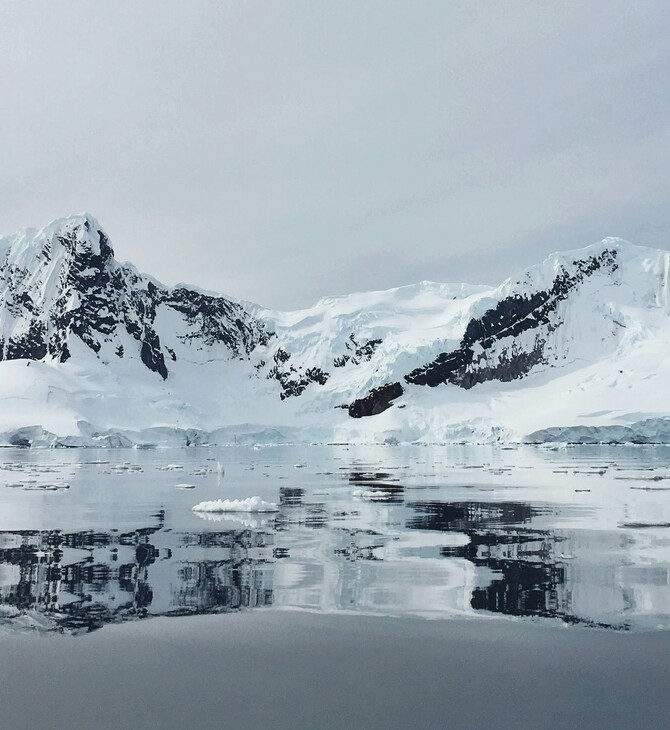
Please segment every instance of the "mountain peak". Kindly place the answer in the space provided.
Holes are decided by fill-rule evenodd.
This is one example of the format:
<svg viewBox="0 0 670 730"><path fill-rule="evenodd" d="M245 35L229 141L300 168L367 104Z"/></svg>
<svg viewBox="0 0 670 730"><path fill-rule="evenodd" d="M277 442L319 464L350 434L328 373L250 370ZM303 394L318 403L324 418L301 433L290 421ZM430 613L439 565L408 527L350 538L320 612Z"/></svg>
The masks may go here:
<svg viewBox="0 0 670 730"><path fill-rule="evenodd" d="M117 263L108 237L96 219L87 212L54 220L39 231L25 230L0 241L5 251L0 264L0 360L24 359L39 360L48 358L65 363L83 343L87 352L106 364L116 360L139 358L148 369L168 378L168 364L183 356L210 359L245 355L267 337L262 325L240 305L223 298L209 297L187 288L172 290L137 272L133 267Z"/></svg>
<svg viewBox="0 0 670 730"><path fill-rule="evenodd" d="M35 236L35 240L44 242L57 240L62 245L73 252L87 253L102 258L104 262L114 257L114 253L108 237L97 219L89 213L85 212L54 220L46 226Z"/></svg>

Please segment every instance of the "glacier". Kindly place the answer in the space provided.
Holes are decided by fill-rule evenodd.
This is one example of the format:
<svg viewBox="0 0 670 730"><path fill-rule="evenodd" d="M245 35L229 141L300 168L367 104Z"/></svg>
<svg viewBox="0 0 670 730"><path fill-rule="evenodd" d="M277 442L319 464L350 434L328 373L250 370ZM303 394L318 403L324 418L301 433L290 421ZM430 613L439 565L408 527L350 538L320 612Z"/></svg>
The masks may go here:
<svg viewBox="0 0 670 730"><path fill-rule="evenodd" d="M154 446L302 443L558 443L670 443L670 411L665 404L670 364L670 253L610 238L584 248L557 253L495 287L425 282L388 290L327 297L307 309L284 313L186 285L168 287L115 258L110 239L93 216L83 213L0 238L0 445L43 447Z"/></svg>

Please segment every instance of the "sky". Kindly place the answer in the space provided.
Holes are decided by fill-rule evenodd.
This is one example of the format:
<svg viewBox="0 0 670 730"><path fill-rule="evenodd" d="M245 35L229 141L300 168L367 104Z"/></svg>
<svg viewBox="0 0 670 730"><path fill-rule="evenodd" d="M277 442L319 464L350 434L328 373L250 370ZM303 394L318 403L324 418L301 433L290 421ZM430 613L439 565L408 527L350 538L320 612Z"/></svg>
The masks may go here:
<svg viewBox="0 0 670 730"><path fill-rule="evenodd" d="M618 2L430 0L181 1L167 0L0 0L0 233L41 226L56 218L86 210L96 216L112 240L116 255L168 284L183 282L282 309L307 306L322 296L397 286L423 280L495 284L555 250L577 248L614 234L641 245L670 249L670 2Z"/></svg>

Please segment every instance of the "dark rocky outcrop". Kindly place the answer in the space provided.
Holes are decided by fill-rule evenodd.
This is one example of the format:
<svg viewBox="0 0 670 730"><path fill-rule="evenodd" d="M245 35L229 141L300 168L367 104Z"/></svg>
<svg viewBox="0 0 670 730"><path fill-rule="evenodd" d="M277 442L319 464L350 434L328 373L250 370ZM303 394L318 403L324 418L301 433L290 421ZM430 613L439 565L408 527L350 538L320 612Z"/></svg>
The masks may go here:
<svg viewBox="0 0 670 730"><path fill-rule="evenodd" d="M404 379L408 384L435 386L445 383L452 383L467 389L477 384L491 380L508 381L523 377L537 364L545 361L544 347L547 335L561 323L551 318L560 303L588 277L598 270L604 269L612 273L617 267L617 249L606 249L598 255L574 262L574 271L564 270L555 277L549 289L532 292L526 295L517 294L504 298L478 318L473 318L468 324L458 349L440 354L431 362L410 372ZM529 348L523 349L513 340L523 333L534 330L538 333ZM509 338L509 344L500 348L494 357L489 356L493 346Z"/></svg>
<svg viewBox="0 0 670 730"><path fill-rule="evenodd" d="M39 360L49 357L62 362L70 358L73 336L100 357L106 344L111 344L113 353L120 359L135 353L145 366L165 379L168 375L167 361L175 362L179 357L174 349L163 346L156 322L159 310L172 310L186 323L177 338L186 345L199 349L223 345L231 356L246 356L258 345L268 344L269 337L262 323L250 314L239 304L222 297L207 295L183 286L171 290L140 274L132 266L118 264L107 236L89 215L63 221L50 233L39 236L21 251L10 253L0 265L0 317L9 323L5 330L13 333L0 342L0 360L24 359ZM134 353L128 349L126 333L137 343Z"/></svg>
<svg viewBox="0 0 670 730"><path fill-rule="evenodd" d="M371 389L369 393L364 397L356 400L351 403L348 408L349 415L354 418L360 418L379 414L391 407L393 401L401 396L404 391L402 385L397 382Z"/></svg>
<svg viewBox="0 0 670 730"><path fill-rule="evenodd" d="M311 383L325 385L330 375L318 367L303 368L294 366L289 363L291 355L280 347L275 351L273 358L274 362L266 378L276 380L281 386L280 399L284 400L289 397L300 396ZM264 366L266 362L262 361L259 366Z"/></svg>
<svg viewBox="0 0 670 730"><path fill-rule="evenodd" d="M333 366L337 368L343 367L349 362L355 365L371 359L377 347L383 341L380 339L372 339L359 344L356 340L353 331L349 337L348 341L345 342L345 346L348 352L333 359Z"/></svg>

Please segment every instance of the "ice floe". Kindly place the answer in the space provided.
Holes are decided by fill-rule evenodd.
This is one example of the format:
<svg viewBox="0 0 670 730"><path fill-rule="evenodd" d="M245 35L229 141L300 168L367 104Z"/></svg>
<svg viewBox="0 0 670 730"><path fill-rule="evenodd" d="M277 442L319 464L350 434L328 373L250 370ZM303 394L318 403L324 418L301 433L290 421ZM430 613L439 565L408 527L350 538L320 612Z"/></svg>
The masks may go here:
<svg viewBox="0 0 670 730"><path fill-rule="evenodd" d="M278 507L276 503L266 502L256 495L245 499L221 500L204 501L192 507L192 510L196 512L220 513L231 512L274 512L278 511Z"/></svg>

